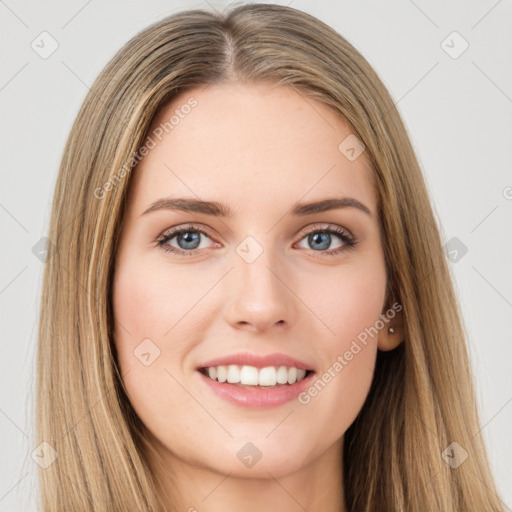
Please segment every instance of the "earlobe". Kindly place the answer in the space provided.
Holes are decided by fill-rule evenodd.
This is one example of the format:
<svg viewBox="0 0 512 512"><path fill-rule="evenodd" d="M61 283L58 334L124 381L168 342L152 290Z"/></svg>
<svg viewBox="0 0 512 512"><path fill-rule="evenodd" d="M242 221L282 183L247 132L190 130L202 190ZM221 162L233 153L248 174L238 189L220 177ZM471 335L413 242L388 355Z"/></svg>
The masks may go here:
<svg viewBox="0 0 512 512"><path fill-rule="evenodd" d="M393 319L388 322L378 335L378 349L382 351L389 351L398 347L404 340L404 332L402 310L396 313Z"/></svg>
<svg viewBox="0 0 512 512"><path fill-rule="evenodd" d="M384 334L381 332L378 338L378 349L382 351L389 351L394 349L403 341L402 337L397 335L393 328L389 328L388 332Z"/></svg>

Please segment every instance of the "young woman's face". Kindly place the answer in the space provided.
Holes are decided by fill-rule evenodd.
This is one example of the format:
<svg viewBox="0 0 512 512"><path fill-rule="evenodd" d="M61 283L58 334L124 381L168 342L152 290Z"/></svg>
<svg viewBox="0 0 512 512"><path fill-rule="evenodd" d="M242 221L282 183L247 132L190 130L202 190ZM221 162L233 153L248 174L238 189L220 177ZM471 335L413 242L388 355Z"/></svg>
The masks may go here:
<svg viewBox="0 0 512 512"><path fill-rule="evenodd" d="M386 270L379 232L376 197L363 149L344 119L319 102L286 86L242 85L219 85L187 91L160 112L151 129L147 154L134 172L118 251L113 294L115 318L115 344L128 398L152 436L155 444L166 462L193 465L234 475L277 477L297 470L320 458L338 464L343 435L361 409L372 381L378 337L367 334L385 311ZM256 386L214 382L199 370L224 357L226 365L239 363L244 377L262 379L273 370L258 371L263 367L275 367L275 378L293 381L294 370L287 372L279 367L304 367L309 370L300 383ZM349 197L346 206L325 210L301 205ZM165 200L213 202L197 211L178 203L165 205ZM235 359L241 354L257 356L279 355L264 361ZM233 367L227 378L237 378ZM231 215L218 215L220 209Z"/></svg>

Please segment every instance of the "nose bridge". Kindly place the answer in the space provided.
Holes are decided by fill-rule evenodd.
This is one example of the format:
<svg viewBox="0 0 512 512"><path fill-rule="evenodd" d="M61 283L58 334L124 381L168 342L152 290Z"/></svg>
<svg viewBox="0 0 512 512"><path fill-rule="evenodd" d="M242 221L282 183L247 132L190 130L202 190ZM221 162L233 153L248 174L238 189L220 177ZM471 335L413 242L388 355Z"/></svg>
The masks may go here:
<svg viewBox="0 0 512 512"><path fill-rule="evenodd" d="M251 324L254 328L263 329L278 323L290 323L294 308L293 294L286 285L286 277L283 271L279 255L272 245L272 235L267 236L248 236L236 247L233 262L234 267L230 275L228 296L232 298L227 307L228 321L233 324Z"/></svg>

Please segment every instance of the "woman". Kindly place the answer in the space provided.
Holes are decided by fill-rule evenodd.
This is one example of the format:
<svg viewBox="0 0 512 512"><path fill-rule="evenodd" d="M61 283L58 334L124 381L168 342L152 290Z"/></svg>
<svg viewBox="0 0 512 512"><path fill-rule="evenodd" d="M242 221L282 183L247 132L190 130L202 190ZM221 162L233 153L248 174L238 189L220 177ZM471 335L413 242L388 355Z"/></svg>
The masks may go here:
<svg viewBox="0 0 512 512"><path fill-rule="evenodd" d="M42 510L186 510L463 511L503 510L490 473L481 436L462 323L440 237L421 172L403 124L388 92L367 62L344 38L310 15L288 7L259 4L238 6L221 16L201 9L174 14L139 33L118 52L93 84L76 119L65 150L56 187L49 238L56 245L45 272L39 340L37 426L39 439L55 450L55 459L40 471Z"/></svg>

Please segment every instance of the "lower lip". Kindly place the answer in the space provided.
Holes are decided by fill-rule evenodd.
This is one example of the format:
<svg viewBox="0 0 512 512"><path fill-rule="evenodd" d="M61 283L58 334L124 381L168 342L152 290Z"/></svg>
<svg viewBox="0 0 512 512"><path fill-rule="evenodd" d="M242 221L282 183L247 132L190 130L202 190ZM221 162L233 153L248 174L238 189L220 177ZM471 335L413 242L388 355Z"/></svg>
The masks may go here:
<svg viewBox="0 0 512 512"><path fill-rule="evenodd" d="M237 405L242 407L261 408L265 408L278 406L293 400L311 384L314 373L313 371L300 381L293 384L269 389L261 388L246 388L237 386L226 382L221 383L208 377L199 371L197 372L205 383L217 396Z"/></svg>

